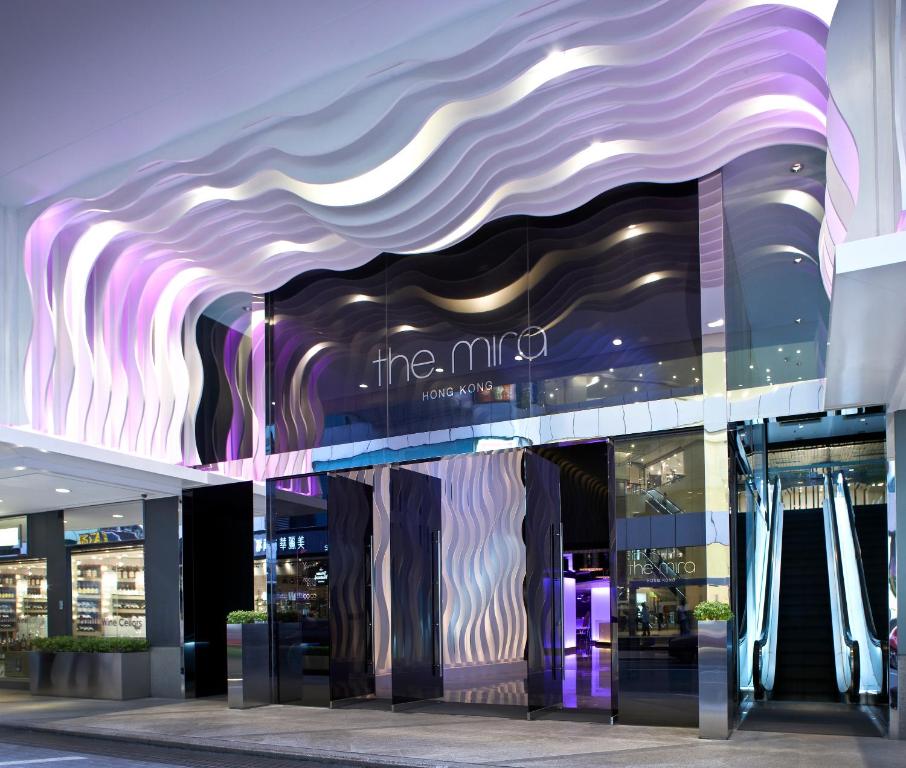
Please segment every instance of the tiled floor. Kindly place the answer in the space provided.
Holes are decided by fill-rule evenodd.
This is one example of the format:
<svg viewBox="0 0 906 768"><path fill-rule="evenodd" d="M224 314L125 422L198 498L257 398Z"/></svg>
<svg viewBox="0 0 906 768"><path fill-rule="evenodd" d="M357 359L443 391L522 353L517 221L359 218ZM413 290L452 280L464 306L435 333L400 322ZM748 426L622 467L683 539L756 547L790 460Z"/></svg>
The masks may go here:
<svg viewBox="0 0 906 768"><path fill-rule="evenodd" d="M0 691L0 725L25 725L74 734L111 736L125 740L249 750L259 753L304 755L374 765L436 766L447 765L508 766L530 768L625 766L759 766L870 766L874 768L902 768L906 763L906 744L886 739L738 731L729 742L700 741L695 730L640 727L546 720L531 722L511 719L413 712L393 713L376 709L322 709L276 706L244 711L229 710L223 700L104 702L33 697L21 692Z"/></svg>

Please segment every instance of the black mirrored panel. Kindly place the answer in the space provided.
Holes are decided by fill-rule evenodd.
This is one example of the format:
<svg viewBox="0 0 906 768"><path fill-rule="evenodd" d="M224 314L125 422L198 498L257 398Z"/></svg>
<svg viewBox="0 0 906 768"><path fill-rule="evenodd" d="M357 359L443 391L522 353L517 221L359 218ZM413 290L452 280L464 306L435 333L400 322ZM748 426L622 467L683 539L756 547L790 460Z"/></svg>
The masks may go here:
<svg viewBox="0 0 906 768"><path fill-rule="evenodd" d="M405 469L393 469L390 476L390 550L392 649L392 702L395 707L443 697L443 649L441 637L442 608L441 581L441 482L436 478Z"/></svg>
<svg viewBox="0 0 906 768"><path fill-rule="evenodd" d="M330 695L332 703L371 696L375 693L372 607L373 491L371 486L341 476L332 476L327 479L328 495L329 569Z"/></svg>
<svg viewBox="0 0 906 768"><path fill-rule="evenodd" d="M527 687L529 716L560 705L563 700L564 659L563 624L563 549L560 507L560 471L557 465L530 452L525 452L523 468L526 492L525 546L526 550L526 583L525 596L528 626L527 659Z"/></svg>
<svg viewBox="0 0 906 768"><path fill-rule="evenodd" d="M273 553L272 605L273 635L277 702L326 707L330 701L330 663L328 508L328 482L325 476L312 475L268 481L270 511L268 525L269 545Z"/></svg>

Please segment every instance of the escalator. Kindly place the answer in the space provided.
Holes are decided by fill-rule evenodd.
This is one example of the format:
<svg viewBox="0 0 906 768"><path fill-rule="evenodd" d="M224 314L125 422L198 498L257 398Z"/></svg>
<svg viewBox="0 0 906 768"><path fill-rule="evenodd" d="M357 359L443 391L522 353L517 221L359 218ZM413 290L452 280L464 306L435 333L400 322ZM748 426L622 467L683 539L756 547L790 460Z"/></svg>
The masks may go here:
<svg viewBox="0 0 906 768"><path fill-rule="evenodd" d="M772 698L780 700L838 700L840 695L837 689L831 606L827 566L827 552L822 509L786 512L782 540L777 639L777 655Z"/></svg>
<svg viewBox="0 0 906 768"><path fill-rule="evenodd" d="M829 474L824 481L824 506L820 509L783 511L776 483L768 544L769 565L765 572L762 629L753 657L753 677L756 699L766 696L779 701L858 701L861 695L883 693L883 655L874 625L855 516L845 478L840 473L833 482ZM779 577L779 587L773 580Z"/></svg>

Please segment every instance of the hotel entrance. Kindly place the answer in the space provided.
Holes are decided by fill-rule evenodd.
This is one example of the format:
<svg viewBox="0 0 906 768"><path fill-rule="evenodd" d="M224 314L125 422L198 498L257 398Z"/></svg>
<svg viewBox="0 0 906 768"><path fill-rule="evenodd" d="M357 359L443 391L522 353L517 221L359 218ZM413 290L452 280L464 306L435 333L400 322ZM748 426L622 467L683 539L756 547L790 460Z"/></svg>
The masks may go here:
<svg viewBox="0 0 906 768"><path fill-rule="evenodd" d="M610 717L614 711L610 566L611 529L607 489L609 443L602 441L592 446L474 453L437 460L271 480L268 484L268 569L276 701L319 706L378 706L533 718L564 711Z"/></svg>

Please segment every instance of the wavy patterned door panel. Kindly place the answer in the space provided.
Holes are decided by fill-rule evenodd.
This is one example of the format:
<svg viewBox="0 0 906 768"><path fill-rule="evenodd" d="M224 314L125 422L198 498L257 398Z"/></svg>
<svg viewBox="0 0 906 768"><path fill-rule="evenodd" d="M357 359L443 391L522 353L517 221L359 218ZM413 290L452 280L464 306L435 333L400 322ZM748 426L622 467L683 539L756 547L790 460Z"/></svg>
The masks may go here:
<svg viewBox="0 0 906 768"><path fill-rule="evenodd" d="M528 621L527 668L528 715L563 704L563 581L559 475L559 466L526 450L523 461L523 469L526 488L526 513L525 534L526 556L526 587L525 596Z"/></svg>
<svg viewBox="0 0 906 768"><path fill-rule="evenodd" d="M372 623L372 593L373 489L368 485L344 477L332 476L328 478L329 588L330 670L330 702L369 696L375 693Z"/></svg>
<svg viewBox="0 0 906 768"><path fill-rule="evenodd" d="M434 477L403 469L393 469L390 478L390 534L392 661L392 702L394 707L443 696L443 654L440 639L441 605L440 584L441 481Z"/></svg>

